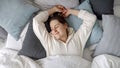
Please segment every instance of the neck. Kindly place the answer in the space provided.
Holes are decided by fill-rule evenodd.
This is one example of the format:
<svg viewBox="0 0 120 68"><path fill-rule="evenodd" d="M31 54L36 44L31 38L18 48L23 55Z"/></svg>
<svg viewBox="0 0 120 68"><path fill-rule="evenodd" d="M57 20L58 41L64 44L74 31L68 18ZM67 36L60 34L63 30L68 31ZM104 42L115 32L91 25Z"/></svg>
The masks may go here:
<svg viewBox="0 0 120 68"><path fill-rule="evenodd" d="M67 30L65 35L63 37L62 36L60 40L64 42L65 44L68 38L68 30Z"/></svg>
<svg viewBox="0 0 120 68"><path fill-rule="evenodd" d="M63 41L65 44L67 40L67 37L64 37L59 40Z"/></svg>

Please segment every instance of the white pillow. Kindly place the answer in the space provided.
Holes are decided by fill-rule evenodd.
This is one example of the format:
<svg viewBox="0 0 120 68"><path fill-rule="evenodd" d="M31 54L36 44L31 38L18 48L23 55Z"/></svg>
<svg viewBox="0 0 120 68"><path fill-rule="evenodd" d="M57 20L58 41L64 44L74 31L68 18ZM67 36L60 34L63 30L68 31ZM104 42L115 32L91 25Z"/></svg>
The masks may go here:
<svg viewBox="0 0 120 68"><path fill-rule="evenodd" d="M120 5L120 0L114 0L114 5Z"/></svg>
<svg viewBox="0 0 120 68"><path fill-rule="evenodd" d="M18 51L22 48L22 44L24 40L28 27L29 23L28 23L23 30L18 41L16 41L14 37L9 34L8 34L5 48L8 48L13 49Z"/></svg>
<svg viewBox="0 0 120 68"><path fill-rule="evenodd" d="M114 5L114 15L120 17L120 5L116 5L115 7Z"/></svg>
<svg viewBox="0 0 120 68"><path fill-rule="evenodd" d="M60 4L63 5L68 8L73 8L79 5L79 0L34 0L35 2L36 3L37 3L42 10L45 10L51 8L52 6Z"/></svg>

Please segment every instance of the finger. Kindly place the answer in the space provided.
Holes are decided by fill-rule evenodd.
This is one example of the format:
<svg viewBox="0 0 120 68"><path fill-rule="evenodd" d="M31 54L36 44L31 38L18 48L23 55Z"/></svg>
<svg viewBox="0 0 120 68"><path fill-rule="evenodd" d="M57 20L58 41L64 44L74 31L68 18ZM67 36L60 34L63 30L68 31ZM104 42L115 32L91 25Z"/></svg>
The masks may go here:
<svg viewBox="0 0 120 68"><path fill-rule="evenodd" d="M67 9L65 7L61 5L57 5L57 9L58 8L62 10L63 10Z"/></svg>
<svg viewBox="0 0 120 68"><path fill-rule="evenodd" d="M65 10L61 13L66 14L67 12L67 10Z"/></svg>
<svg viewBox="0 0 120 68"><path fill-rule="evenodd" d="M61 5L56 5L60 8L63 8L63 6Z"/></svg>

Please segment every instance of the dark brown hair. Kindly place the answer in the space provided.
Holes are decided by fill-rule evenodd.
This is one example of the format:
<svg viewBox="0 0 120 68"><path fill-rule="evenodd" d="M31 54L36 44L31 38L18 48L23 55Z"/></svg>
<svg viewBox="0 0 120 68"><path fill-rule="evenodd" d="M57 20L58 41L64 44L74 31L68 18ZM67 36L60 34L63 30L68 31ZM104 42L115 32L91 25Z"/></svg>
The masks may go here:
<svg viewBox="0 0 120 68"><path fill-rule="evenodd" d="M50 16L49 17L47 21L45 22L45 26L48 32L51 32L50 23L52 20L57 20L62 24L68 23L67 22L63 16L62 17L62 13L58 12L56 12Z"/></svg>

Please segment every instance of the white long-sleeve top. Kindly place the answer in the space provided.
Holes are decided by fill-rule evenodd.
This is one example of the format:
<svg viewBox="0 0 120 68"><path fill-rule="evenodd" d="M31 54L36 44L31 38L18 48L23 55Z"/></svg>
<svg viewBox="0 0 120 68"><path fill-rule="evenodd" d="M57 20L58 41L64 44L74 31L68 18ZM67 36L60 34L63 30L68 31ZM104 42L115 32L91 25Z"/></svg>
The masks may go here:
<svg viewBox="0 0 120 68"><path fill-rule="evenodd" d="M78 14L78 18L81 18L83 21L83 23L75 33L74 30L71 28L68 29L68 33L69 31L67 42L65 43L61 41L56 39L48 33L44 24L45 20L46 22L49 16L48 12L47 11L43 11L38 14L38 15L33 18L33 28L34 32L38 38L41 42L46 51L47 55L47 56L60 55L74 55L81 56L82 58L84 47L89 37L91 32L96 20L96 16L84 10L80 10L80 12Z"/></svg>

